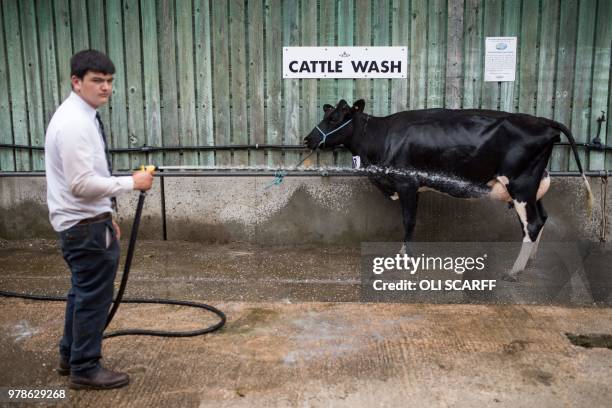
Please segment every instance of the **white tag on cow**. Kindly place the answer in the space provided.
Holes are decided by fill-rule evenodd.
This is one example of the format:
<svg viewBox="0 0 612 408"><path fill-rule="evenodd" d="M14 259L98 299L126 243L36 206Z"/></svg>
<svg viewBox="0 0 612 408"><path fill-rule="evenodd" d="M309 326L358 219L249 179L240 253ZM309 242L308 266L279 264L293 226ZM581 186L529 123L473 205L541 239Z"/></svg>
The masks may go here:
<svg viewBox="0 0 612 408"><path fill-rule="evenodd" d="M359 169L361 166L361 161L360 156L352 156L353 169Z"/></svg>

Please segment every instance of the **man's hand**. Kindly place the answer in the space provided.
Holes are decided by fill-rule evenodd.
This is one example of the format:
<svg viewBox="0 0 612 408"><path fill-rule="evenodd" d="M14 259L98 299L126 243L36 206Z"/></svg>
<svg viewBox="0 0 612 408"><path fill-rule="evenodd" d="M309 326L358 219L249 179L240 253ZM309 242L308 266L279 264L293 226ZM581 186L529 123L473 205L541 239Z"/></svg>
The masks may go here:
<svg viewBox="0 0 612 408"><path fill-rule="evenodd" d="M145 171L139 171L132 174L134 184L134 190L146 191L151 189L153 181L153 176L151 172Z"/></svg>
<svg viewBox="0 0 612 408"><path fill-rule="evenodd" d="M112 220L113 228L114 228L117 240L120 240L121 236L121 231L119 226L114 219Z"/></svg>

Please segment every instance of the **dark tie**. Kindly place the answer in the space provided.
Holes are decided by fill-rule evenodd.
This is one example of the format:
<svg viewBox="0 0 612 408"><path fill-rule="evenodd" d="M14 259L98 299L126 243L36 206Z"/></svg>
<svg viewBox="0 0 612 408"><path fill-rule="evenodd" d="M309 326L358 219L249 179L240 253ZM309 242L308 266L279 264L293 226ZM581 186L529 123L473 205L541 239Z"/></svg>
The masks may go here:
<svg viewBox="0 0 612 408"><path fill-rule="evenodd" d="M100 116L99 112L96 112L96 118L98 122L102 138L104 145L106 159L107 163L107 167L110 175L112 176L112 163L109 151L106 135L103 123ZM113 210L117 211L117 206L116 197L111 197L111 202Z"/></svg>

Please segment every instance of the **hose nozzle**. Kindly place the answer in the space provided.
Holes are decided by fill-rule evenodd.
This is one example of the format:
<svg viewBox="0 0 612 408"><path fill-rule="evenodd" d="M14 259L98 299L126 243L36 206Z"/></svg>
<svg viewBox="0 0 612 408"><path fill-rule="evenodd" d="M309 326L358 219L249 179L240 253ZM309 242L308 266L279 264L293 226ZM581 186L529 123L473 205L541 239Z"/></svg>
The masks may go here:
<svg viewBox="0 0 612 408"><path fill-rule="evenodd" d="M146 171L152 174L158 169L157 166L153 165L141 165L140 167L140 171Z"/></svg>

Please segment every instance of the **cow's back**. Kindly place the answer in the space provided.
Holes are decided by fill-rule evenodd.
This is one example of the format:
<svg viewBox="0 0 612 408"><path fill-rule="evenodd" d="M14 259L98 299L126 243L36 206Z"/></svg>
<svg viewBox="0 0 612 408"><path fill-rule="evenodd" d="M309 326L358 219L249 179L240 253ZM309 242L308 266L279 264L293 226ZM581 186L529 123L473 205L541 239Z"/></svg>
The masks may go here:
<svg viewBox="0 0 612 408"><path fill-rule="evenodd" d="M547 120L529 115L487 110L476 110L427 109L402 112L382 118L381 128L385 130L381 136L382 148L381 165L398 168L414 168L452 175L477 182L486 182L499 173L501 167L510 165L521 166L521 163L510 163L511 160L529 160L541 151L549 147L551 142L559 139L559 131L552 128Z"/></svg>

